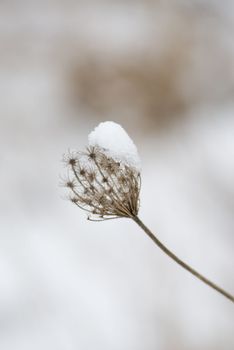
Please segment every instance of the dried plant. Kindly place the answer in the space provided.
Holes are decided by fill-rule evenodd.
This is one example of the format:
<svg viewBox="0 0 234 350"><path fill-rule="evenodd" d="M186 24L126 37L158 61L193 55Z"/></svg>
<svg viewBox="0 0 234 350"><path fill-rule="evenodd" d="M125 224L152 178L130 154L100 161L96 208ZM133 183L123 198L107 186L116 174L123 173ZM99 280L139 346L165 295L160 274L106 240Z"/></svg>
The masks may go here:
<svg viewBox="0 0 234 350"><path fill-rule="evenodd" d="M233 302L234 302L234 296L230 294L206 278L180 259L165 246L144 224L138 216L139 206L139 197L141 185L141 177L138 170L121 162L115 160L97 147L90 147L84 152L70 152L63 158L68 169L68 177L65 184L69 191L69 199L78 207L88 212L88 220L95 221L100 221L118 218L129 218L135 221L162 251L171 258L179 265L209 286Z"/></svg>

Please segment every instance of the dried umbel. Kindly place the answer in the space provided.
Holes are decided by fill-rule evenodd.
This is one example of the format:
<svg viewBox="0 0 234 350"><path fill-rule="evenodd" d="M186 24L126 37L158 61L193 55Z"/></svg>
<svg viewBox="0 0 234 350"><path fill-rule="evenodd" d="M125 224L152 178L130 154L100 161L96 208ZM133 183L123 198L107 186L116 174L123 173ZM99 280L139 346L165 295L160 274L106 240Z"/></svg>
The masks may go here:
<svg viewBox="0 0 234 350"><path fill-rule="evenodd" d="M116 218L133 218L137 216L139 209L139 198L141 183L140 173L137 169L122 162L116 161L111 157L106 155L99 147L88 147L85 152L70 152L64 156L64 160L68 170L68 178L65 184L69 191L69 198L75 205L89 213L88 219L94 221L104 220Z"/></svg>
<svg viewBox="0 0 234 350"><path fill-rule="evenodd" d="M144 224L138 216L139 206L139 199L141 184L141 178L139 169L140 165L140 160L135 145L121 126L112 122L106 122L100 124L89 136L89 146L85 152L69 152L65 155L64 159L68 174L65 185L69 192L69 199L78 207L88 212L88 219L92 221L100 221L118 218L130 218L136 222L140 227L165 254L190 273L210 287L218 292L234 303L234 296L224 290L212 282L180 259L163 244Z"/></svg>

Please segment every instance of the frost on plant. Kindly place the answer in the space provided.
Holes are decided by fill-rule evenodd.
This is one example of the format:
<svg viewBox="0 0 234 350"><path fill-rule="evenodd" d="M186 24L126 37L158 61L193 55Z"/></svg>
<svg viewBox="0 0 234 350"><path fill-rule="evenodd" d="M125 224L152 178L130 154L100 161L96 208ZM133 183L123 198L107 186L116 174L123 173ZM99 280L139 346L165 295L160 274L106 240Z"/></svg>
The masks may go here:
<svg viewBox="0 0 234 350"><path fill-rule="evenodd" d="M133 218L137 216L139 208L139 199L141 179L140 176L140 161L136 147L133 142L123 128L119 125L113 122L106 122L100 124L89 136L89 145L84 153L77 151L66 154L64 158L68 171L68 178L65 183L69 191L69 197L72 202L80 208L88 212L90 220L103 220L121 217Z"/></svg>

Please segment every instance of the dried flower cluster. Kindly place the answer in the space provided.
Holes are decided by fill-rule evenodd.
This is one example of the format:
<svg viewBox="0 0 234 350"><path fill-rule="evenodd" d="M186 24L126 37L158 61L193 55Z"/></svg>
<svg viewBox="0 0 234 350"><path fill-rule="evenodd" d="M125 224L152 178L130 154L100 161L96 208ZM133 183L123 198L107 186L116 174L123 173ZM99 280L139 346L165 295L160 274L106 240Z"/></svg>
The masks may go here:
<svg viewBox="0 0 234 350"><path fill-rule="evenodd" d="M110 140L112 144L112 153L108 153L108 148L96 146L89 146L85 152L68 152L64 159L68 172L68 176L65 182L65 186L69 191L69 199L78 207L88 212L88 219L92 221L99 221L108 220L116 218L129 218L133 219L161 250L183 268L210 287L218 292L234 303L234 296L218 286L202 275L180 259L163 244L145 225L138 216L139 206L139 198L141 183L141 177L138 168L133 165L139 165L137 151L135 146L121 127L112 122L101 123L91 138L100 143L100 135L102 143L109 144ZM126 151L125 157L122 152L121 162L117 160L115 150L122 151L117 146L120 141L121 147ZM110 134L110 130L115 138L113 144ZM130 162L126 160L126 155L130 157Z"/></svg>
<svg viewBox="0 0 234 350"><path fill-rule="evenodd" d="M134 168L127 165L122 162L116 162L113 158L109 157L99 147L90 147L84 152L70 152L63 158L68 169L68 177L64 184L69 190L69 198L75 205L89 213L88 219L95 221L124 217L133 218L137 216L139 208L139 198L141 183L141 179L139 171Z"/></svg>

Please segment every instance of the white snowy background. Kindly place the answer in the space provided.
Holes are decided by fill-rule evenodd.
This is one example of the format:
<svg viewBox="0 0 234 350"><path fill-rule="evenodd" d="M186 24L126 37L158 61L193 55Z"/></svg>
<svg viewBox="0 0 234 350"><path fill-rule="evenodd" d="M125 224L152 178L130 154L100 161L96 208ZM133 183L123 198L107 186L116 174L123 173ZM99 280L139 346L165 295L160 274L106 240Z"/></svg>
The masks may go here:
<svg viewBox="0 0 234 350"><path fill-rule="evenodd" d="M184 271L157 249L136 225L127 219L94 224L86 221L85 214L63 199L63 189L58 186L62 155L69 147L81 149L86 145L89 132L101 121L111 120L122 124L137 145L142 161L142 187L140 216L168 247L199 271L234 294L234 41L234 5L232 0L216 1L149 1L1 0L0 5L0 142L1 171L0 222L0 350L232 350L234 346L234 308L232 304Z"/></svg>

